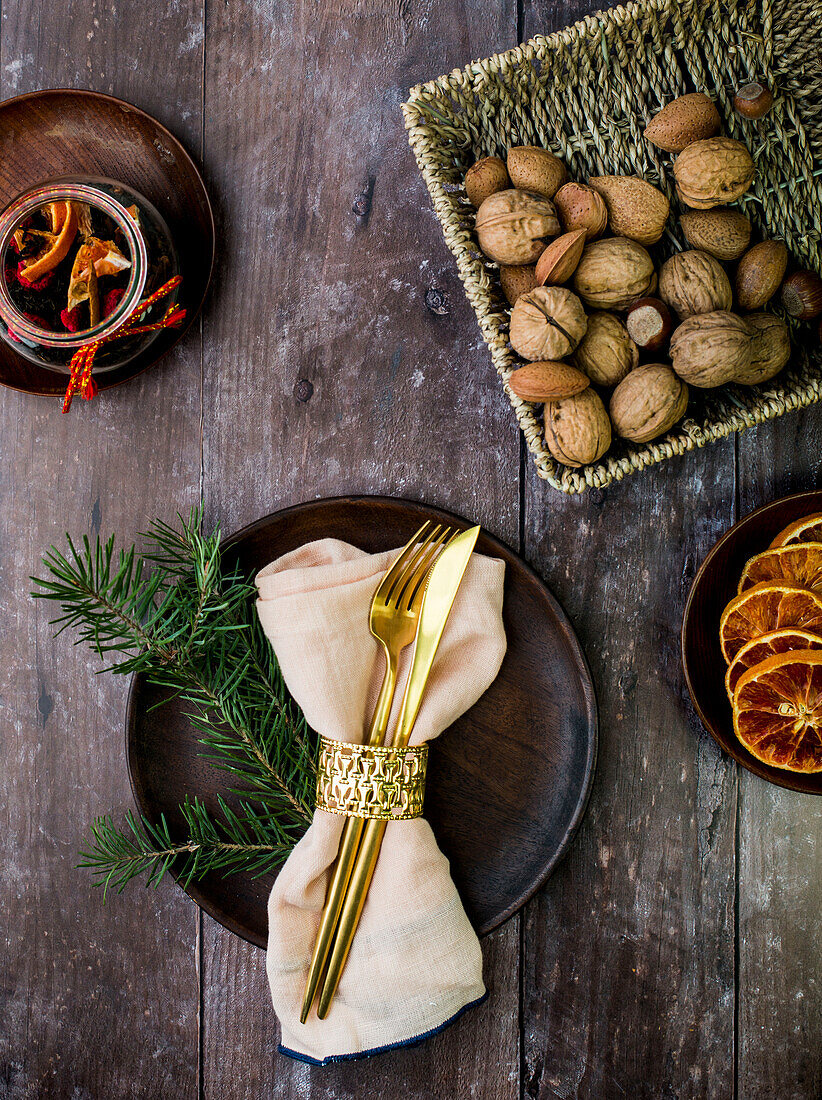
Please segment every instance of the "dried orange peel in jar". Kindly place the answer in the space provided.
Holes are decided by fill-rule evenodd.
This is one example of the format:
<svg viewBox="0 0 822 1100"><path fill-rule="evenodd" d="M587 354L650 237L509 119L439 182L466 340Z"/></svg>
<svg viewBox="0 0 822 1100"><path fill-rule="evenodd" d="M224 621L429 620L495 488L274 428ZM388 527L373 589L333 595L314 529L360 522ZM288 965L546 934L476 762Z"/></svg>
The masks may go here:
<svg viewBox="0 0 822 1100"><path fill-rule="evenodd" d="M734 730L741 743L758 759L771 766L802 773L822 772L822 652L815 650L796 650L772 656L744 673L735 689L733 705Z"/></svg>
<svg viewBox="0 0 822 1100"><path fill-rule="evenodd" d="M89 301L90 327L94 327L100 320L99 295L96 279L109 275L115 275L131 266L131 262L126 258L114 242L91 237L78 249L71 274L68 293L68 310L70 311L85 301Z"/></svg>
<svg viewBox="0 0 822 1100"><path fill-rule="evenodd" d="M94 327L99 321L99 294L97 284L97 276L94 265L93 248L92 244L86 243L79 248L73 264L68 291L68 311L72 310L87 300L89 304L89 327Z"/></svg>
<svg viewBox="0 0 822 1100"><path fill-rule="evenodd" d="M87 241L91 251L91 258L97 277L103 277L109 275L116 275L130 267L131 263L113 241L103 241L97 238L92 237Z"/></svg>
<svg viewBox="0 0 822 1100"><path fill-rule="evenodd" d="M21 270L20 274L22 278L29 282L35 282L58 266L67 256L76 236L78 227L77 216L72 203L65 203L67 209L66 216L52 244L29 265Z"/></svg>

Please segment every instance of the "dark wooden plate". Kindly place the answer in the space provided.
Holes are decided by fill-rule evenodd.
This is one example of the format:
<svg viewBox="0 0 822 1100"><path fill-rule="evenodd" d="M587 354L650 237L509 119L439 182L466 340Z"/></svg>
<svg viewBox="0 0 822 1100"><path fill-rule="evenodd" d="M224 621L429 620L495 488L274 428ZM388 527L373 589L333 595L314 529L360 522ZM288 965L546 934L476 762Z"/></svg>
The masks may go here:
<svg viewBox="0 0 822 1100"><path fill-rule="evenodd" d="M431 745L425 812L445 853L469 915L480 935L491 931L519 909L546 880L568 846L583 816L594 773L597 745L596 698L585 657L565 615L540 578L506 546L483 531L477 549L507 562L504 619L509 647L497 680L474 707ZM319 537L337 537L373 553L402 545L427 517L467 527L466 520L421 504L379 497L354 497L311 502L270 515L229 538L225 548L251 574L276 557ZM201 759L194 734L176 702L151 710L162 694L139 676L133 680L127 712L127 757L133 792L140 810L154 821L164 812L170 822L180 822L176 807L189 793L213 805L226 776ZM267 936L266 901L274 878L211 877L188 888L189 895L222 925L261 947Z"/></svg>
<svg viewBox="0 0 822 1100"><path fill-rule="evenodd" d="M727 604L736 594L741 572L749 558L766 549L781 530L796 520L822 510L822 490L796 494L770 503L749 514L727 532L713 547L696 576L687 600L682 627L682 655L686 681L695 707L703 724L722 748L749 771L779 786L802 792L822 794L822 773L809 775L787 771L764 764L748 752L734 735L731 706L725 691L724 680L726 664L719 645L718 631L721 614Z"/></svg>
<svg viewBox="0 0 822 1100"><path fill-rule="evenodd" d="M99 389L108 389L138 375L158 361L178 341L193 322L204 301L213 268L215 245L214 219L208 196L198 169L179 141L161 124L141 110L116 98L88 91L55 89L28 94L0 103L0 210L25 189L49 178L78 172L111 178L132 186L152 202L166 219L178 252L183 280L179 299L188 311L184 326L163 331L143 353L117 369L95 375ZM0 384L29 393L62 397L66 387L66 376L31 363L0 342Z"/></svg>

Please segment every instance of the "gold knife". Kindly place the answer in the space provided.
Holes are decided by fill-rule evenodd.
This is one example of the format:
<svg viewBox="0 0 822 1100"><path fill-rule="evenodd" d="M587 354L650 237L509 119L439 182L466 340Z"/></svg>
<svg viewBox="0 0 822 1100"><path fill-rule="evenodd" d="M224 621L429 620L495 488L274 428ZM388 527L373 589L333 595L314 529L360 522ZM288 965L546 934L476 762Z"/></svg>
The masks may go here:
<svg viewBox="0 0 822 1100"><path fill-rule="evenodd" d="M477 525L454 538L441 554L429 573L415 641L414 655L403 698L397 730L392 743L396 747L407 747L419 710L425 689L446 622L480 531ZM368 820L365 829L340 916L335 939L319 1000L317 1013L320 1020L326 1017L346 963L376 865L387 821L383 820Z"/></svg>

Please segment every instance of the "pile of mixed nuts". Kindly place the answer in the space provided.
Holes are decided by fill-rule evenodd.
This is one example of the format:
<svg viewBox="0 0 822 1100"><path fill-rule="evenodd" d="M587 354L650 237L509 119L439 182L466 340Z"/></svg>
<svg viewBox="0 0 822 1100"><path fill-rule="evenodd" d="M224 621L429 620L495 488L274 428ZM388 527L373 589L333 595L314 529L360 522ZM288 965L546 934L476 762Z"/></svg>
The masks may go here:
<svg viewBox="0 0 822 1100"><path fill-rule="evenodd" d="M753 160L744 143L719 135L720 117L710 97L696 92L672 101L653 117L644 132L647 140L675 157L673 171L678 198L689 210L678 219L689 248L656 265L648 249L661 241L670 212L668 198L655 186L636 176L597 176L584 183L569 181L565 164L548 150L530 146L511 147L506 160L487 156L468 168L463 185L475 208L479 248L499 266L501 287L511 307L510 344L527 364L512 372L507 385L520 400L544 405L545 444L558 461L574 468L600 459L611 445L612 433L641 444L664 434L686 413L690 386L710 388L730 382L753 386L773 378L789 361L791 346L787 323L775 313L761 311L781 287L781 304L789 315L805 321L822 314L822 279L812 271L795 271L785 279L789 253L781 241L765 240L751 246L751 223L741 209L729 207L749 189L756 173ZM745 119L760 119L774 103L770 91L756 83L739 88L733 103ZM599 391L610 391L608 410ZM737 262L732 277L724 265Z"/></svg>

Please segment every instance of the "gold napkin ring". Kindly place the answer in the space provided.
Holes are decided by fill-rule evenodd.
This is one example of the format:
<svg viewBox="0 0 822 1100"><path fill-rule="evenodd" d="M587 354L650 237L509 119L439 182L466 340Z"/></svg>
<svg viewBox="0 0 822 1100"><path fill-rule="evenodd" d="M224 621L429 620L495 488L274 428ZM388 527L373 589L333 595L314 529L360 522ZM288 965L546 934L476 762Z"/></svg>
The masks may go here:
<svg viewBox="0 0 822 1100"><path fill-rule="evenodd" d="M366 819L401 820L422 816L428 749L426 744L401 748L346 743L321 736L318 765L316 807L333 813Z"/></svg>

